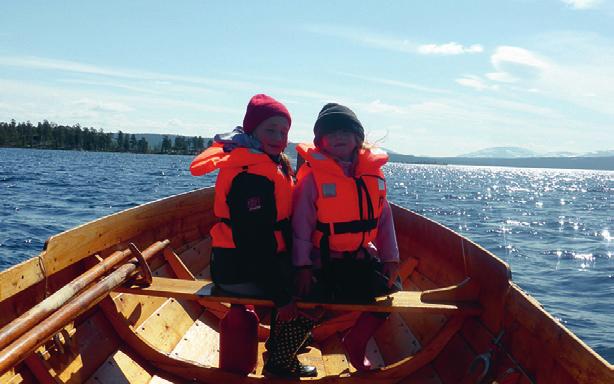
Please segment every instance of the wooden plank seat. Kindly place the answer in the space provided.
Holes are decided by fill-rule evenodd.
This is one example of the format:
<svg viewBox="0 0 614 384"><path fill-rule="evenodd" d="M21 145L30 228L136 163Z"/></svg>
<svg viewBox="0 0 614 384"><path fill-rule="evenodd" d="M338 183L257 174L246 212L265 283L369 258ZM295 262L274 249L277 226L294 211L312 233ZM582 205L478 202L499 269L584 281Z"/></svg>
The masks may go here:
<svg viewBox="0 0 614 384"><path fill-rule="evenodd" d="M429 291L400 291L385 296L377 297L373 303L339 303L298 301L297 306L302 309L321 308L330 310L384 312L403 312L476 315L481 314L481 307L475 301L463 301L427 302L423 298ZM164 297L172 297L177 299L219 302L235 304L249 304L272 307L274 302L266 298L261 297L239 296L230 294L219 289L210 280L189 280L159 277L154 277L151 286L142 286L131 284L117 288L115 291L141 295ZM450 290L457 286L442 288L442 290Z"/></svg>

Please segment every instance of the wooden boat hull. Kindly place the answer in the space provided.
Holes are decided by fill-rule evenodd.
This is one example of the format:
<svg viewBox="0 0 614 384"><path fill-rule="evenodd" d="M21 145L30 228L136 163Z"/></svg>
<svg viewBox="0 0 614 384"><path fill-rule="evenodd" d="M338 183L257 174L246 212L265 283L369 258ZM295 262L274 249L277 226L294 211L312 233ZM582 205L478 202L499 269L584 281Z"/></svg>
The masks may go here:
<svg viewBox="0 0 614 384"><path fill-rule="evenodd" d="M320 374L314 381L329 383L465 383L476 382L485 370L484 361L489 363L483 382L552 383L614 383L614 368L541 308L540 304L512 282L508 266L489 252L445 227L413 212L393 205L393 212L402 261L401 271L405 290L418 292L465 283L462 289L442 290L421 295L424 299L463 302L472 301L481 308L480 312L457 310L399 310L394 312L369 343L368 354L379 368L367 373L358 373L349 365L338 335L350 327L357 316L356 312L329 311L324 321L314 331L315 345L299 359L317 366ZM219 343L218 322L227 310L226 304L193 295L178 296L130 291L119 287L97 298L95 305L78 312L58 329L24 354L25 358L0 372L0 383L109 383L113 382L154 383L197 381L207 383L287 382L262 375L264 341L268 334L268 310L261 310L259 365L256 371L245 378L217 369ZM40 255L0 273L0 326L5 326L92 267L133 243L141 250L165 238L171 245L147 260L155 281L165 278L190 280L192 285L209 278L210 228L216 221L212 213L214 189L206 188L160 200L111 215L51 237ZM51 313L40 324L48 323ZM27 332L37 332L37 326Z"/></svg>

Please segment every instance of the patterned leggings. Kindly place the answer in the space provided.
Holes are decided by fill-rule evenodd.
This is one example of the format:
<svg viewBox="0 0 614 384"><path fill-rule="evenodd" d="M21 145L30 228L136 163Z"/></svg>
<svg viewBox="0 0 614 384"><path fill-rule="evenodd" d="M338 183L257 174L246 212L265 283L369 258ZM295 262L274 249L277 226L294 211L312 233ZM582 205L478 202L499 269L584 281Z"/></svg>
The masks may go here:
<svg viewBox="0 0 614 384"><path fill-rule="evenodd" d="M308 337L310 332L314 325L313 321L304 317L299 317L289 321L284 321L276 320L272 328L270 339L270 346L268 364L291 371L295 371L298 367L299 363L296 357L297 353L305 341Z"/></svg>

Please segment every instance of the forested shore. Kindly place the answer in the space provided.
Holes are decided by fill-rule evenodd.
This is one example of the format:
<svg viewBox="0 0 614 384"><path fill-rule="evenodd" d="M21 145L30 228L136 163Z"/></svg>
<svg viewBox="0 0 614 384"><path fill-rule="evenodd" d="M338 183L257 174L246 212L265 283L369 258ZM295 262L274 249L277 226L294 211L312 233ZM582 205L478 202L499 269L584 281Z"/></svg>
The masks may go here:
<svg viewBox="0 0 614 384"><path fill-rule="evenodd" d="M71 126L55 124L46 120L34 124L29 121L25 122L18 122L12 120L8 122L0 122L0 147L75 150L111 152L122 152L168 154L195 154L200 152L209 145L209 140L200 136L175 136L171 139L170 135L162 135L162 140L152 144L142 135L126 133L120 130L115 133L89 127L82 127L78 124Z"/></svg>

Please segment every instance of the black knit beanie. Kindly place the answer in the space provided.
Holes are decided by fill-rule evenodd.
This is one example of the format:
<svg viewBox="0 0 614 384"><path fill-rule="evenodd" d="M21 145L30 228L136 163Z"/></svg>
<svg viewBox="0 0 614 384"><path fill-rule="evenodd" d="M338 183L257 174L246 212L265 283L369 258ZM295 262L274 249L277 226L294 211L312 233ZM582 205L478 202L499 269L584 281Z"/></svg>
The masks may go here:
<svg viewBox="0 0 614 384"><path fill-rule="evenodd" d="M339 130L345 130L352 131L359 137L361 141L364 141L364 128L353 111L347 107L336 103L327 103L322 109L319 114L314 126L314 143L318 143L324 135Z"/></svg>

